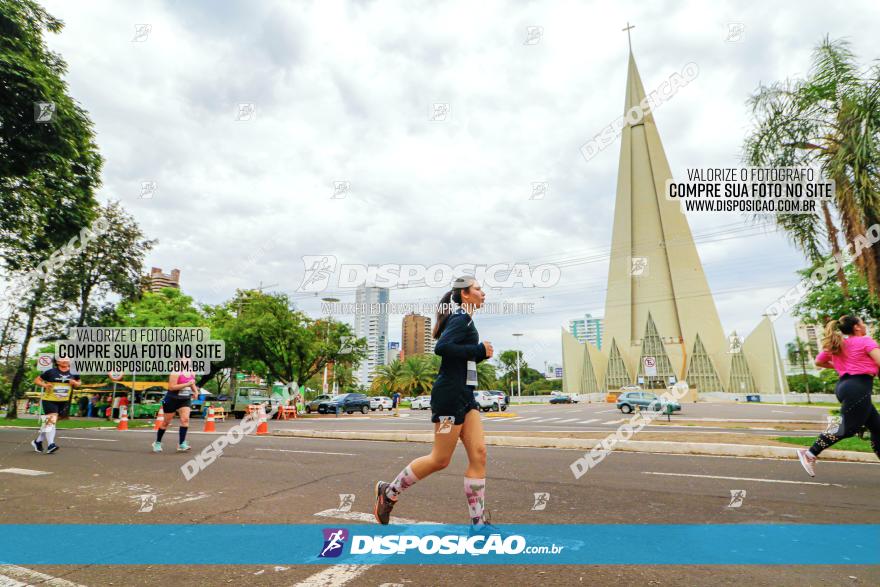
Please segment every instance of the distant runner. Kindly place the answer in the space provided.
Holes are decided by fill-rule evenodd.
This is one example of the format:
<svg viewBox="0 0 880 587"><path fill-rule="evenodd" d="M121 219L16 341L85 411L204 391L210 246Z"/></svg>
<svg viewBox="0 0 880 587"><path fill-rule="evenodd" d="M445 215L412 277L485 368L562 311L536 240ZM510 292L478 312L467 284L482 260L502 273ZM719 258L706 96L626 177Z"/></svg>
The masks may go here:
<svg viewBox="0 0 880 587"><path fill-rule="evenodd" d="M156 441L152 445L153 452L162 452L162 439L175 414L178 413L180 420L178 453L187 451L191 448L186 439L191 408L191 400L194 394L197 398L198 391L194 373L190 371L170 373L167 393L163 399L162 407L164 416L157 431Z"/></svg>
<svg viewBox="0 0 880 587"><path fill-rule="evenodd" d="M58 415L66 410L71 396L72 389L81 385L79 375L70 371L70 359L57 359L55 361L56 367L51 368L34 379L35 384L43 388L41 410L46 416L45 420L36 439L30 443L35 451L41 453L43 452L43 442L48 441L46 455L56 452L59 448L55 443L56 425Z"/></svg>

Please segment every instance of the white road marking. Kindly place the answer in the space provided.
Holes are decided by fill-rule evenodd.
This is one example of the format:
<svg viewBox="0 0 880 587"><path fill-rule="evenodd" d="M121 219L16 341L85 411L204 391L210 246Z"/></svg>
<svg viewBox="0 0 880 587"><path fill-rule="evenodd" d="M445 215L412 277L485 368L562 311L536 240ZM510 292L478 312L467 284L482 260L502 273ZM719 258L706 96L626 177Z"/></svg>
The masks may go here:
<svg viewBox="0 0 880 587"><path fill-rule="evenodd" d="M771 410L772 413L790 414L794 414L794 412L789 411Z"/></svg>
<svg viewBox="0 0 880 587"><path fill-rule="evenodd" d="M101 439L93 438L79 437L75 437L59 436L59 439L72 440L98 441L105 442L116 442L119 440L113 439Z"/></svg>
<svg viewBox="0 0 880 587"><path fill-rule="evenodd" d="M280 452L295 453L318 454L328 455L349 456L358 456L357 454L353 453L326 452L318 451L299 450L281 449L258 448L254 450L261 451L267 451Z"/></svg>
<svg viewBox="0 0 880 587"><path fill-rule="evenodd" d="M27 581L27 585L36 584L48 585L56 587L84 587L75 583L62 579L58 578L26 568L15 565L0 565L0 572L8 578L11 577Z"/></svg>
<svg viewBox="0 0 880 587"><path fill-rule="evenodd" d="M845 486L840 484L803 481L780 480L776 479L749 478L726 476L720 476L662 472L644 472L644 474L671 476L691 477L696 478L705 478L729 480L746 481L787 484L797 484L823 486L831 486L844 488Z"/></svg>
<svg viewBox="0 0 880 587"><path fill-rule="evenodd" d="M359 577L375 565L349 565L341 564L329 567L297 583L294 587L339 587ZM314 515L321 517L336 518L347 520L353 520L362 522L375 523L375 517L371 514L356 512L344 512L332 509L318 512ZM404 518L390 517L390 523L412 525L437 524L437 522L428 522L412 520Z"/></svg>
<svg viewBox="0 0 880 587"><path fill-rule="evenodd" d="M4 575L0 575L0 587L25 587L28 584L22 583Z"/></svg>
<svg viewBox="0 0 880 587"><path fill-rule="evenodd" d="M520 422L523 422L535 420L539 419L539 417L527 417L529 418L524 418L520 419Z"/></svg>
<svg viewBox="0 0 880 587"><path fill-rule="evenodd" d="M16 468L8 468L4 469L0 469L0 473L7 473L28 476L35 476L48 475L52 472L41 471L28 469Z"/></svg>
<svg viewBox="0 0 880 587"><path fill-rule="evenodd" d="M336 587L341 586L357 578L375 565L347 565L342 564L329 567L295 584L294 587Z"/></svg>
<svg viewBox="0 0 880 587"><path fill-rule="evenodd" d="M598 411L595 413L599 414L613 412L618 411L615 409L610 409L608 410Z"/></svg>
<svg viewBox="0 0 880 587"><path fill-rule="evenodd" d="M573 418L569 419L561 420L562 421L558 422L559 424L564 423L573 422L578 420L578 418Z"/></svg>
<svg viewBox="0 0 880 587"><path fill-rule="evenodd" d="M534 423L541 423L553 421L561 419L557 417L552 417L554 418L546 418L538 420Z"/></svg>
<svg viewBox="0 0 880 587"><path fill-rule="evenodd" d="M593 418L595 419L584 420L577 422L580 424L588 424L590 423L599 421L600 420Z"/></svg>

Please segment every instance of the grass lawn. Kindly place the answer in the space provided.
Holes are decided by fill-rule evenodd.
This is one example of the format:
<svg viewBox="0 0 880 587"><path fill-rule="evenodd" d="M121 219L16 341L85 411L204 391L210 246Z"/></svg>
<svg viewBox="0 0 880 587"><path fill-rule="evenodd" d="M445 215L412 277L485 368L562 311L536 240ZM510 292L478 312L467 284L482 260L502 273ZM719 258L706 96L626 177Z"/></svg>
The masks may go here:
<svg viewBox="0 0 880 587"><path fill-rule="evenodd" d="M117 424L111 421L102 420L59 420L55 426L59 429L92 428L116 428ZM30 428L39 428L39 421L32 418L23 419L23 418L10 419L0 418L0 427L5 426L10 426ZM129 428L138 428L153 427L150 422L142 420L129 420Z"/></svg>
<svg viewBox="0 0 880 587"><path fill-rule="evenodd" d="M832 446L829 450L845 450L863 452L873 452L869 442L866 440L862 440L857 437L850 437L842 440ZM780 442L810 447L816 439L812 437L779 437L775 439Z"/></svg>

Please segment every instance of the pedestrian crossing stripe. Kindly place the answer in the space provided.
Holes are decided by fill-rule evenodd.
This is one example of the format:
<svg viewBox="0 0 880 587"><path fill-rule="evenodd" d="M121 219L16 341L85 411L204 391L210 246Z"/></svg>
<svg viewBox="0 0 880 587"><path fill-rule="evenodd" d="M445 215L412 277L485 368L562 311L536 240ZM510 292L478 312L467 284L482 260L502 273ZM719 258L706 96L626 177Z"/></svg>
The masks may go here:
<svg viewBox="0 0 880 587"><path fill-rule="evenodd" d="M583 420L578 422L580 424L588 424L590 423L600 421L597 419L591 419L587 420Z"/></svg>

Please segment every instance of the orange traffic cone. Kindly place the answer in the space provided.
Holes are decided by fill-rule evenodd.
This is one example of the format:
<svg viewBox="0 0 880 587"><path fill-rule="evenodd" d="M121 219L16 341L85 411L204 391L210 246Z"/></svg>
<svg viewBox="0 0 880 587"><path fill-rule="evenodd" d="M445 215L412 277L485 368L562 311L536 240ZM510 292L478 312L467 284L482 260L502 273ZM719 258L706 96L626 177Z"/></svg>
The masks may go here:
<svg viewBox="0 0 880 587"><path fill-rule="evenodd" d="M259 410L259 421L258 426L256 431L256 435L263 435L268 434L268 430L267 415L265 409L265 405L261 403Z"/></svg>
<svg viewBox="0 0 880 587"><path fill-rule="evenodd" d="M153 429L157 431L160 427L160 422L165 419L164 418L164 412L161 402L160 404L160 408L156 416Z"/></svg>
<svg viewBox="0 0 880 587"><path fill-rule="evenodd" d="M117 428L117 430L128 430L128 424L127 407L124 405L119 406L120 418Z"/></svg>
<svg viewBox="0 0 880 587"><path fill-rule="evenodd" d="M208 407L206 416L205 421L204 432L216 432L215 426L215 422L214 411L213 407Z"/></svg>

